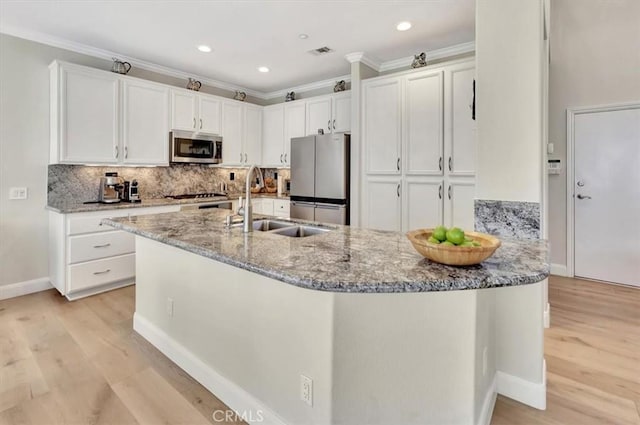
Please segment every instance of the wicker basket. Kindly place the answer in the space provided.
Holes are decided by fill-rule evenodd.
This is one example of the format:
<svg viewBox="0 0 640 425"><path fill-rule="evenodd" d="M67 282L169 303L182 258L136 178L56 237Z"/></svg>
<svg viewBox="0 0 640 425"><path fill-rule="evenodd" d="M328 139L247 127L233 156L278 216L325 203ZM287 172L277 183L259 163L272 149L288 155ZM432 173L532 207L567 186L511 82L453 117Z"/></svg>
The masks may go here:
<svg viewBox="0 0 640 425"><path fill-rule="evenodd" d="M478 264L490 257L500 245L500 240L491 235L474 232L465 232L465 235L482 244L477 247L450 246L431 243L427 241L434 229L418 229L407 232L407 236L415 249L426 258L432 261L443 264L455 266L465 266Z"/></svg>

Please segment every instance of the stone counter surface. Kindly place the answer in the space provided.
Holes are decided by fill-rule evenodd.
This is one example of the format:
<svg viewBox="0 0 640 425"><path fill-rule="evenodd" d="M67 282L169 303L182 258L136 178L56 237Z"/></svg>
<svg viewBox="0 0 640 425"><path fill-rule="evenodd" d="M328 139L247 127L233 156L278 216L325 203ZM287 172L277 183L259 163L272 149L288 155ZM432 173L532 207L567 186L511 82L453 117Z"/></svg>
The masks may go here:
<svg viewBox="0 0 640 425"><path fill-rule="evenodd" d="M189 205L202 203L223 202L226 200L232 201L237 200L241 195L244 199L244 194L239 194L228 194L227 199L223 197L215 198L202 198L180 199L165 198L145 199L138 203L121 202L109 204L97 203L84 204L76 202L50 201L46 208L51 211L65 214L72 213L102 211L121 209L152 207L176 205ZM273 199L289 200L289 196L279 196L275 194L260 193L251 195L252 199L264 198Z"/></svg>
<svg viewBox="0 0 640 425"><path fill-rule="evenodd" d="M105 224L206 257L300 287L322 291L364 293L389 293L464 290L531 284L545 279L549 273L548 250L547 242L542 240L516 240L502 239L502 245L490 258L478 266L452 267L431 262L417 253L403 233L354 228L348 226L328 225L333 231L304 238L294 238L258 231L244 234L241 227L226 228L224 224L225 210L191 210L182 212L109 219L102 220Z"/></svg>

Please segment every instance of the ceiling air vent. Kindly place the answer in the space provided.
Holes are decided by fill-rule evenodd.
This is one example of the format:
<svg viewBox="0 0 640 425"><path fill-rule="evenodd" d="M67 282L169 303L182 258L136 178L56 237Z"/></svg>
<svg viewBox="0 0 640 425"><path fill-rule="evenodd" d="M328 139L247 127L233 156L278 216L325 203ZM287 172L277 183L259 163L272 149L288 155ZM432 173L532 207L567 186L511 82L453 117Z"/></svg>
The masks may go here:
<svg viewBox="0 0 640 425"><path fill-rule="evenodd" d="M314 55L318 56L326 54L333 52L333 49L330 48L326 46L315 49L311 50L310 49L309 53Z"/></svg>

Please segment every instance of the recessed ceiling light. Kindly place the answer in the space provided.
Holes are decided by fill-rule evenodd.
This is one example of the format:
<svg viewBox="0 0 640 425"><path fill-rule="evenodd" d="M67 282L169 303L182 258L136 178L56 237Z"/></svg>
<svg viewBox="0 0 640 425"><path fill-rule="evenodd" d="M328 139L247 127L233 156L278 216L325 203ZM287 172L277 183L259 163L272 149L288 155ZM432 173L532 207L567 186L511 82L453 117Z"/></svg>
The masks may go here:
<svg viewBox="0 0 640 425"><path fill-rule="evenodd" d="M206 45L201 45L197 47L199 51L203 52L208 53L212 51L211 47L210 47Z"/></svg>
<svg viewBox="0 0 640 425"><path fill-rule="evenodd" d="M410 29L412 25L411 24L410 22L406 21L405 21L397 24L397 27L396 27L398 31L405 31Z"/></svg>
<svg viewBox="0 0 640 425"><path fill-rule="evenodd" d="M270 71L270 69L268 67L264 66L260 66L258 69L259 72L266 73Z"/></svg>
<svg viewBox="0 0 640 425"><path fill-rule="evenodd" d="M299 33L299 38L302 39L307 39L309 36L307 34L301 33L300 35Z"/></svg>

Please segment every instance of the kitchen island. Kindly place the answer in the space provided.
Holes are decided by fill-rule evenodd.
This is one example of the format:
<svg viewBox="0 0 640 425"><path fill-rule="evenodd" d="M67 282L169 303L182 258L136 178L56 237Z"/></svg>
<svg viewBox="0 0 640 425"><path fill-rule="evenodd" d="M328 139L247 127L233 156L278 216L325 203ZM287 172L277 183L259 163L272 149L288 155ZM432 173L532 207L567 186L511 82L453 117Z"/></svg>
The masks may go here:
<svg viewBox="0 0 640 425"><path fill-rule="evenodd" d="M321 226L330 231L298 239L271 232L243 233L241 228L224 227L225 211L204 210L103 220L105 224L136 234L136 310L133 328L241 415L261 423L304 424L481 424L489 421L497 392L542 409L546 405L543 352L542 283L549 273L546 242L505 240L494 256L478 266L459 268L433 264L414 251L404 234L338 226ZM312 380L312 392L300 387L306 376Z"/></svg>

